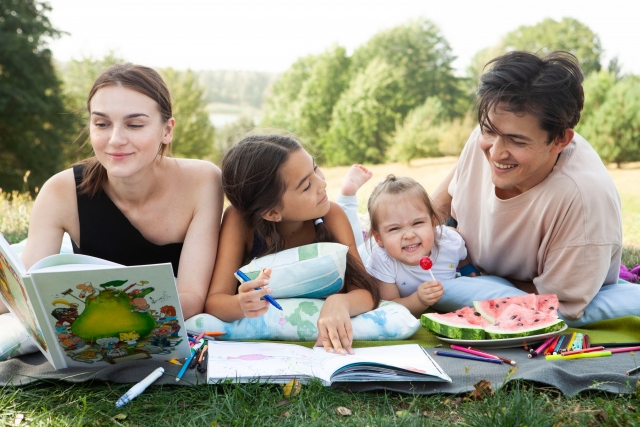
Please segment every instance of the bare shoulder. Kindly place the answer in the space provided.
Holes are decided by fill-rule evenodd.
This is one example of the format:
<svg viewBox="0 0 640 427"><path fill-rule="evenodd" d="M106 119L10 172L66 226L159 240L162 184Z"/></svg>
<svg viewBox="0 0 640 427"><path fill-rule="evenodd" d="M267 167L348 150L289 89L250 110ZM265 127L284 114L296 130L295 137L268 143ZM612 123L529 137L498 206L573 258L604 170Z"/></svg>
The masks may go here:
<svg viewBox="0 0 640 427"><path fill-rule="evenodd" d="M345 213L337 203L330 202L330 209L324 217L324 221L326 225L331 231L336 239L342 244L351 245L355 243L351 226Z"/></svg>
<svg viewBox="0 0 640 427"><path fill-rule="evenodd" d="M330 200L330 208L324 218L328 223L334 220L336 221L347 220L348 222L346 215L341 207L336 203Z"/></svg>
<svg viewBox="0 0 640 427"><path fill-rule="evenodd" d="M72 169L68 169L58 173L45 182L38 194L36 200L47 202L47 204L53 203L62 207L70 205L69 201L74 201L76 198L76 185L74 175ZM75 201L71 206L75 207Z"/></svg>
<svg viewBox="0 0 640 427"><path fill-rule="evenodd" d="M209 161L194 159L182 159L177 158L173 159L176 163L183 176L188 177L192 179L205 181L212 180L219 183L221 178L221 171L216 165Z"/></svg>
<svg viewBox="0 0 640 427"><path fill-rule="evenodd" d="M221 194L221 171L216 165L208 161L193 159L170 159L174 163L174 167L176 174L169 174L175 178L177 177L180 184L181 190L188 194L198 195L215 193L216 194Z"/></svg>

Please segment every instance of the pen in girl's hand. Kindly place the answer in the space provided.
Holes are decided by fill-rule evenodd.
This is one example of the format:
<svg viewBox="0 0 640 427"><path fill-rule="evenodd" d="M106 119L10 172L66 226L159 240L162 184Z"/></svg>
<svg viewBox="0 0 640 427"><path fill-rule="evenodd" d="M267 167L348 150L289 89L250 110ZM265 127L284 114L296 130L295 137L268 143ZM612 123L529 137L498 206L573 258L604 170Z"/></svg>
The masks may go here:
<svg viewBox="0 0 640 427"><path fill-rule="evenodd" d="M276 308L280 310L284 310L283 309L270 295L264 295L264 299L267 301ZM238 276L245 282L251 281L251 279L244 273L240 270L237 270L236 275ZM260 290L260 288L255 288L256 290Z"/></svg>

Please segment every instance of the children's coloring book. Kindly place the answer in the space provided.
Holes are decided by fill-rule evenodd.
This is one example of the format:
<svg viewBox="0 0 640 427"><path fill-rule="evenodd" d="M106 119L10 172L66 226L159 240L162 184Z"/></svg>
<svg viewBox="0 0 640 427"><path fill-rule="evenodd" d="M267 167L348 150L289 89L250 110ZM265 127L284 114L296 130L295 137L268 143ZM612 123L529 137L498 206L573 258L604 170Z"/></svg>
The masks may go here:
<svg viewBox="0 0 640 427"><path fill-rule="evenodd" d="M317 378L325 385L330 385L334 382L401 381L432 381L451 382L450 378L420 345L414 344L360 348L354 349L355 355L342 355L326 352L323 347L307 348L299 345L272 343L226 342L209 340L208 353L208 383L213 384L223 380L229 380L240 383L259 381L274 383L286 383L295 378L306 383L312 378Z"/></svg>
<svg viewBox="0 0 640 427"><path fill-rule="evenodd" d="M26 271L21 261L0 234L0 298L22 324L55 369L71 366L96 367L132 360L156 358L164 360L189 356L190 351L171 263L127 267L89 256L70 254L58 254L43 259Z"/></svg>

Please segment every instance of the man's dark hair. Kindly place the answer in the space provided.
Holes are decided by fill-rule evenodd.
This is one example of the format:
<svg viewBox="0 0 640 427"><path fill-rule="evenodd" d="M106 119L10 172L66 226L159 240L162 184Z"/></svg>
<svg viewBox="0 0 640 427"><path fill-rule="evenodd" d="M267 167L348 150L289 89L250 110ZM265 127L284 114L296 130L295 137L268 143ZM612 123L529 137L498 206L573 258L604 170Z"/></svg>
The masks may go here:
<svg viewBox="0 0 640 427"><path fill-rule="evenodd" d="M548 132L548 144L559 137L563 137L566 129L574 128L579 121L584 102L584 95L582 86L583 76L577 58L569 52L561 51L552 52L541 58L533 53L521 51L513 51L492 60L484 67L491 67L480 79L480 85L477 93L478 121L482 129L487 128L499 133L487 116L490 111L495 111L500 103L500 109L519 115L527 113L537 118L542 129Z"/></svg>

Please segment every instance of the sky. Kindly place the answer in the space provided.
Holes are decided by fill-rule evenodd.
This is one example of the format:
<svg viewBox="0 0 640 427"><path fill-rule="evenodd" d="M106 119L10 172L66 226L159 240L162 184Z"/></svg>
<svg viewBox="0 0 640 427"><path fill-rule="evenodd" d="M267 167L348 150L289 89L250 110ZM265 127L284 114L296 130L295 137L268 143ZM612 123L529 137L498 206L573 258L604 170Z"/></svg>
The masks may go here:
<svg viewBox="0 0 640 427"><path fill-rule="evenodd" d="M392 0L225 0L49 0L52 10L48 15L54 28L70 33L49 42L54 58L60 61L89 57L100 58L111 50L128 61L153 67L200 70L239 70L283 72L300 56L320 53L335 44L346 47L349 54L376 33L419 17L425 17L438 25L457 58L453 64L459 75L463 74L473 55L479 50L496 44L502 36L522 25L533 25L548 17L558 21L565 17L572 17L589 26L600 38L605 52L603 66L607 65L610 58L617 56L624 72L640 74L640 3L636 0L538 0L531 2L508 0Z"/></svg>

